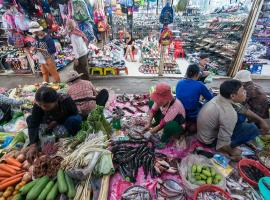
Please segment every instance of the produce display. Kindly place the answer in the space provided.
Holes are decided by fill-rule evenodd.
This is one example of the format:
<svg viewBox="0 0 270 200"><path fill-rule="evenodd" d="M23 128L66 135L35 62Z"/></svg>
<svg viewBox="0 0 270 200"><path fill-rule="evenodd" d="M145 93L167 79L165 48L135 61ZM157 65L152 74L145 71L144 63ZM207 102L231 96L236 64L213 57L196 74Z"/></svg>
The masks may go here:
<svg viewBox="0 0 270 200"><path fill-rule="evenodd" d="M222 177L213 167L207 166L203 166L194 164L191 169L192 173L192 178L193 178L197 181L194 183L200 185L203 184L217 184L221 181Z"/></svg>
<svg viewBox="0 0 270 200"><path fill-rule="evenodd" d="M80 131L74 137L61 138L53 142L49 142L42 146L36 156L30 160L26 159L29 151L27 133L25 120L33 104L29 103L28 108L14 112L14 119L3 126L13 131L0 132L1 147L0 152L0 200L88 200L92 199L101 200L131 200L135 199L152 200L186 200L194 197L195 192L202 187L218 187L232 198L238 200L263 200L257 191L256 184L251 184L245 177L257 182L261 177L270 174L268 169L261 168L261 164L256 160L254 166L245 161L239 168L233 166L234 170L228 174L224 166L218 166L210 159L197 153L193 148L179 145L173 140L163 149L158 149L161 132L146 139L142 133L147 122L148 102L149 94L118 94L110 104L105 107L97 106L82 123ZM24 86L11 90L10 94L13 98L28 99L34 96L37 89L41 85ZM261 137L260 146L262 150L253 154L253 158L258 160L263 164L268 158L268 137ZM215 190L201 190L197 195L196 199L218 200L229 199ZM49 86L61 92L65 92L66 84L49 84ZM20 126L14 128L15 121L19 120Z"/></svg>

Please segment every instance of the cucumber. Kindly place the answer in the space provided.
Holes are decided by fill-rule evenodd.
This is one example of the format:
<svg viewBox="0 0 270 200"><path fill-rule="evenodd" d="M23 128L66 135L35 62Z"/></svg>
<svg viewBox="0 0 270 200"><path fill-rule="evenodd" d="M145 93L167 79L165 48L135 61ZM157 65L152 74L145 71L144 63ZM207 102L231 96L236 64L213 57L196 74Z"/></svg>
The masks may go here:
<svg viewBox="0 0 270 200"><path fill-rule="evenodd" d="M65 179L68 187L68 191L67 195L69 199L73 199L76 195L76 192L73 180L66 174L65 175Z"/></svg>
<svg viewBox="0 0 270 200"><path fill-rule="evenodd" d="M41 195L39 195L37 200L45 200L48 194L51 190L54 185L54 182L53 181L49 181L46 186L40 194Z"/></svg>
<svg viewBox="0 0 270 200"><path fill-rule="evenodd" d="M40 180L38 179L35 180L30 182L23 187L18 191L20 191L22 195L26 195L31 189L35 184L36 183L38 183L36 182Z"/></svg>
<svg viewBox="0 0 270 200"><path fill-rule="evenodd" d="M67 193L68 189L68 188L65 178L65 174L63 170L61 169L59 169L57 175L58 188L60 193Z"/></svg>
<svg viewBox="0 0 270 200"><path fill-rule="evenodd" d="M39 195L42 191L49 181L49 177L47 176L43 176L31 189L28 193L26 197L26 200L36 200Z"/></svg>
<svg viewBox="0 0 270 200"><path fill-rule="evenodd" d="M18 194L11 199L13 200L23 200L24 199L22 195L20 193Z"/></svg>
<svg viewBox="0 0 270 200"><path fill-rule="evenodd" d="M55 200L58 194L58 183L56 182L53 187L49 193L46 198L46 200Z"/></svg>

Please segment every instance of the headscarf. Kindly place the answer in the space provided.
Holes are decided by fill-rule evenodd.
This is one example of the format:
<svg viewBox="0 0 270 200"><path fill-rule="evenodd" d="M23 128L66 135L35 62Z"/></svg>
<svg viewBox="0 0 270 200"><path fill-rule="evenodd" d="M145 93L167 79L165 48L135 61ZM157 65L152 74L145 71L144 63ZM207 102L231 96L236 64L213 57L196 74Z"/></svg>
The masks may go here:
<svg viewBox="0 0 270 200"><path fill-rule="evenodd" d="M70 35L74 34L75 35L82 37L84 42L85 42L88 47L89 42L87 37L86 36L82 31L77 28L76 29L76 25L74 21L75 20L68 19L67 22L67 26L71 26L72 30L73 31L69 32Z"/></svg>

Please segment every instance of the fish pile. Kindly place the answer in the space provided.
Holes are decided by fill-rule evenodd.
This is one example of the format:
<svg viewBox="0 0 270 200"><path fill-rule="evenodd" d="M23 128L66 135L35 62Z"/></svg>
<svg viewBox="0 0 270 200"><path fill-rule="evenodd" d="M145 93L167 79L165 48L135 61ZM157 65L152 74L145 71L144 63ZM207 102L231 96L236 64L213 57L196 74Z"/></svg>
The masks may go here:
<svg viewBox="0 0 270 200"><path fill-rule="evenodd" d="M265 166L270 169L270 152L266 150L264 150L258 153L258 155L259 161Z"/></svg>
<svg viewBox="0 0 270 200"><path fill-rule="evenodd" d="M132 140L130 141L113 142L112 145L111 151L113 154L113 162L115 166L123 177L125 180L132 182L136 182L136 178L138 173L138 168L143 167L145 177L143 178L147 179L148 174L153 178L160 175L165 171L169 173L177 173L177 169L173 167L166 161L167 156L159 153L155 153L154 146L150 143L146 142L142 142L142 144L138 145L138 141L134 143ZM132 141L133 145L129 144Z"/></svg>
<svg viewBox="0 0 270 200"><path fill-rule="evenodd" d="M230 177L226 179L226 184L228 192L230 193L232 198L235 200L262 200L262 199L258 194L249 184L244 181L242 177L239 178L239 177L240 176L235 173L233 173Z"/></svg>
<svg viewBox="0 0 270 200"><path fill-rule="evenodd" d="M187 198L186 193L183 187L181 187L177 182L168 179L163 181L164 180L158 179L157 188L157 199L160 200L164 200L168 199L173 200L186 200Z"/></svg>
<svg viewBox="0 0 270 200"><path fill-rule="evenodd" d="M261 178L265 176L265 174L259 169L254 166L250 166L252 165L248 166L242 166L241 168L245 175L250 179L256 182L258 182Z"/></svg>
<svg viewBox="0 0 270 200"><path fill-rule="evenodd" d="M217 191L218 192L202 192L198 194L197 199L198 200L227 200L227 199L224 195Z"/></svg>
<svg viewBox="0 0 270 200"><path fill-rule="evenodd" d="M133 186L129 188L122 194L121 199L122 200L149 200L153 199L151 197L150 191L145 188L141 186Z"/></svg>

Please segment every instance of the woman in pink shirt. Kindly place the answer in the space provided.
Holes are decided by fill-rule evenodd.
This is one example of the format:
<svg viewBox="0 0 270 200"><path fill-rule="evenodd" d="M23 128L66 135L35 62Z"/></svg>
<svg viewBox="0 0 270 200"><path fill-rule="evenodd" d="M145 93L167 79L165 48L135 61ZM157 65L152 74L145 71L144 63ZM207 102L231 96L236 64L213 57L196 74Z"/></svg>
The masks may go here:
<svg viewBox="0 0 270 200"><path fill-rule="evenodd" d="M151 109L149 113L149 117L148 122L145 128L146 134L145 132L145 137L149 137L153 134L163 129L163 133L161 137L161 142L158 147L163 148L167 142L168 143L171 136L180 136L184 132L185 120L185 110L181 102L172 95L171 88L167 83L160 83L156 85L155 90L150 97L152 101L149 102ZM153 118L155 122L152 127Z"/></svg>

